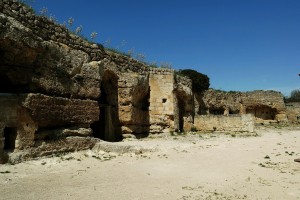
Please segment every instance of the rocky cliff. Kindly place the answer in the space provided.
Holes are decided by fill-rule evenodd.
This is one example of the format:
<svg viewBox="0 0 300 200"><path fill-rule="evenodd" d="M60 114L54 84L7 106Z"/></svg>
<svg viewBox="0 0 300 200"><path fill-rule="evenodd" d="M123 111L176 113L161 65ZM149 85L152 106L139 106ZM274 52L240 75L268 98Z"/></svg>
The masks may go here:
<svg viewBox="0 0 300 200"><path fill-rule="evenodd" d="M192 83L189 78L176 75L172 69L152 68L132 58L105 50L102 45L92 43L72 33L62 25L57 24L45 17L37 16L24 5L15 0L0 0L0 110L0 164L8 161L17 162L34 157L90 148L100 141L119 141L127 137L144 137L152 134L176 131L189 131L196 128L202 129L207 121L214 121L214 124L204 126L214 130L252 130L252 117L245 117L237 116L230 118L222 118L232 114L238 114L252 113L259 120L286 121L285 109L282 94L269 91L259 91L244 93L237 92L231 93L209 90L202 94L193 94L192 89ZM218 115L218 117L196 117L203 114ZM228 125L231 121L235 126Z"/></svg>
<svg viewBox="0 0 300 200"><path fill-rule="evenodd" d="M174 113L174 109L177 105L174 100L175 90L180 98L185 99L180 93L184 94L192 99L190 92L183 79L177 80L175 87L174 71L169 69L152 69L145 64L129 57L107 51L100 45L89 42L71 32L62 25L57 24L45 17L35 15L29 8L15 0L0 0L0 77L1 81L0 90L0 107L3 111L0 115L0 162L4 162L9 159L20 160L30 157L65 151L79 150L89 148L100 139L110 141L118 141L125 137L143 137L151 133L159 133L175 129L174 118L179 112ZM180 110L180 123L185 115ZM184 108L184 113L189 112L190 108ZM26 155L21 153L27 151Z"/></svg>

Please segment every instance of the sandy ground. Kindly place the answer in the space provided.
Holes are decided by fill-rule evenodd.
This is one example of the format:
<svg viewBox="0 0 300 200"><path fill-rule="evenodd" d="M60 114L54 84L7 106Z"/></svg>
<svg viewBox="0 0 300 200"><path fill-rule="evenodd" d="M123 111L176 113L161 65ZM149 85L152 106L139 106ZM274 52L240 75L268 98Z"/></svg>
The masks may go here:
<svg viewBox="0 0 300 200"><path fill-rule="evenodd" d="M231 135L209 134L181 136L171 136L162 138L148 139L141 141L128 141L124 144L137 145L154 150L137 154L130 153L119 155L115 153L95 152L90 151L67 154L60 157L45 158L14 165L0 165L0 199L106 199L110 200L119 199L131 200L148 199L178 199L182 200L195 199L300 199L300 163L294 162L294 158L300 158L300 128L291 130L286 129L267 129L258 131L259 136L243 137Z"/></svg>

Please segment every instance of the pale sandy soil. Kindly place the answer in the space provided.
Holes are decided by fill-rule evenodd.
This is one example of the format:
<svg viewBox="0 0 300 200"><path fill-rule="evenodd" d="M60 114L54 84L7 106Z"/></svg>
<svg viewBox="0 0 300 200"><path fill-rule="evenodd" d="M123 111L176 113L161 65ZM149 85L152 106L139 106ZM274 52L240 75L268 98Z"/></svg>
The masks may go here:
<svg viewBox="0 0 300 200"><path fill-rule="evenodd" d="M286 129L260 130L258 137L233 137L229 135L216 136L207 134L200 137L196 135L149 139L142 141L127 141L128 145L140 145L145 148L157 150L135 155L131 153L120 155L112 153L108 154L103 152L79 152L65 155L60 157L46 158L14 165L0 165L0 199L97 199L112 200L117 199L132 200L147 199L151 200L158 199L182 200L189 199L276 199L284 200L293 199L300 199L300 163L294 162L294 158L300 158L300 129L290 130Z"/></svg>

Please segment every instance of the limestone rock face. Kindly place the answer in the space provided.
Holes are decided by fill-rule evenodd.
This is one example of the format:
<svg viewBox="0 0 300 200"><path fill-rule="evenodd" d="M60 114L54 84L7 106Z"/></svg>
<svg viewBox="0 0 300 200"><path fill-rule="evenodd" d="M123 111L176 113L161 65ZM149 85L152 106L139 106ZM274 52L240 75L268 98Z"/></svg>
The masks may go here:
<svg viewBox="0 0 300 200"><path fill-rule="evenodd" d="M287 111L287 115L288 119L290 122L299 124L300 122L300 102L290 102L286 104Z"/></svg>
<svg viewBox="0 0 300 200"><path fill-rule="evenodd" d="M176 76L175 78L174 91L173 89L174 97L174 119L175 131L179 131L179 132L192 130L194 126L193 116L195 115L194 95L192 91L192 81L189 79L185 77L180 76Z"/></svg>
<svg viewBox="0 0 300 200"><path fill-rule="evenodd" d="M280 92L270 91L254 91L250 92L245 92L242 96L243 112L255 114L253 115L256 117L257 121L266 120L274 120L280 122L287 122L287 118L285 105L283 96Z"/></svg>
<svg viewBox="0 0 300 200"><path fill-rule="evenodd" d="M164 69L154 69L150 72L149 77L150 94L149 103L150 103L149 110L150 132L153 133L159 133L167 131L174 126L174 96L173 92L174 86L174 74L172 70Z"/></svg>
<svg viewBox="0 0 300 200"><path fill-rule="evenodd" d="M99 108L96 101L88 100L70 99L58 97L52 97L40 94L23 94L21 95L10 95L0 96L0 109L4 111L0 116L0 146L7 146L4 148L16 151L33 147L36 141L42 138L41 135L49 130L47 135L49 139L57 138L57 136L80 136L84 137L92 135L92 130L88 128L93 122L98 120L99 116ZM61 129L61 132L58 127L66 127ZM0 154L3 149L2 147L0 150Z"/></svg>
<svg viewBox="0 0 300 200"><path fill-rule="evenodd" d="M283 96L280 92L270 91L262 91L240 92L233 92L217 91L212 89L208 89L202 96L203 104L204 105L201 109L207 110L206 113L211 114L223 115L234 114L244 114L249 113L254 115L257 122L262 122L266 120L282 122L287 122L286 110Z"/></svg>
<svg viewBox="0 0 300 200"><path fill-rule="evenodd" d="M257 120L286 121L285 108L282 95L275 92L263 92L259 91L246 93L209 90L201 94L193 94L191 80L185 77L177 76L173 69L153 68L128 56L118 54L105 49L100 44L93 44L67 30L64 26L55 23L45 17L37 16L16 0L0 0L0 125L0 164L10 159L16 162L32 157L47 155L54 153L86 149L92 147L101 139L108 141L120 141L124 136L134 138L143 137L153 133L162 133L172 131L189 131L205 127L209 130L251 130L253 115ZM250 113L252 117L229 116L229 114L238 114ZM210 115L225 115L215 117ZM204 117L198 116L210 114Z"/></svg>
<svg viewBox="0 0 300 200"><path fill-rule="evenodd" d="M227 92L210 89L206 91L205 91L203 95L204 109L203 107L200 109L207 110L208 110L209 113L214 114L230 114L228 113L234 114L239 113L240 108L241 104L241 93L239 92Z"/></svg>
<svg viewBox="0 0 300 200"><path fill-rule="evenodd" d="M149 95L150 91L149 84L149 75L140 75L136 73L123 73L120 78L119 83L119 116L123 134L147 134L149 131L150 122L149 121Z"/></svg>
<svg viewBox="0 0 300 200"><path fill-rule="evenodd" d="M98 120L99 116L99 109L98 105L96 101L88 100L69 99L65 98L57 97L52 97L40 94L28 94L22 103L22 107L26 108L28 112L31 117L39 127L49 127L66 126L74 124L79 124L89 126L93 122Z"/></svg>
<svg viewBox="0 0 300 200"><path fill-rule="evenodd" d="M19 151L12 154L8 158L10 163L19 163L26 160L33 158L42 157L42 156L57 155L66 152L71 152L84 150L91 149L94 147L97 142L100 142L100 140L96 138L86 137L68 137L66 138L62 138L58 140L53 140L46 142L40 141L36 142L35 146L30 148L24 149L23 151Z"/></svg>
<svg viewBox="0 0 300 200"><path fill-rule="evenodd" d="M232 115L228 116L212 115L197 115L195 118L195 128L200 131L211 131L232 132L253 132L254 130L254 119L253 115L247 114L243 114L245 115Z"/></svg>
<svg viewBox="0 0 300 200"><path fill-rule="evenodd" d="M33 34L31 29L26 27L15 19L7 16L0 13L0 21L3 23L0 27L0 51L4 53L0 53L0 78L10 86L10 88L5 88L2 85L0 90L10 92L38 92L51 95L55 95L67 97L71 96L78 98L96 98L100 96L99 81L99 67L89 63L91 59L89 55L83 51L74 49L64 44L55 42L50 40L46 41L38 36Z"/></svg>
<svg viewBox="0 0 300 200"><path fill-rule="evenodd" d="M248 92L242 93L242 102L244 106L268 106L277 110L280 112L285 110L285 105L284 101L283 96L280 92L272 91L250 91L252 92Z"/></svg>

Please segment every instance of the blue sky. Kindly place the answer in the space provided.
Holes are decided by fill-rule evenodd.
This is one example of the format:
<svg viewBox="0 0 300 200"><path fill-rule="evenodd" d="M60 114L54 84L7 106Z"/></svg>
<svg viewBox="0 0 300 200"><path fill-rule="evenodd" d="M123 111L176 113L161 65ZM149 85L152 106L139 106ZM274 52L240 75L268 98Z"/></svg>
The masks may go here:
<svg viewBox="0 0 300 200"><path fill-rule="evenodd" d="M271 89L283 92L287 96L292 89L300 89L300 46L300 0L126 0L84 0L35 0L32 5L37 12L43 7L48 8L48 15L54 15L59 22L67 21L70 17L74 18L73 30L79 25L83 26L83 33L87 38L94 31L98 33L96 41L102 44L110 40L110 46L126 52L133 49L135 53L145 54L147 62L155 62L159 64L165 62L172 64L172 68L179 69L190 68L210 76L211 87L216 89L245 91L262 89L266 90Z"/></svg>

